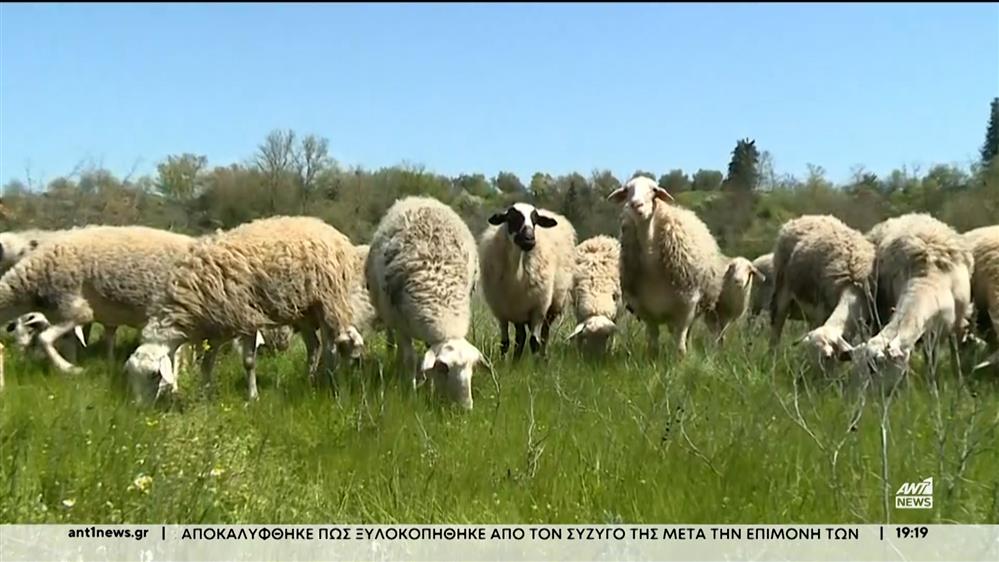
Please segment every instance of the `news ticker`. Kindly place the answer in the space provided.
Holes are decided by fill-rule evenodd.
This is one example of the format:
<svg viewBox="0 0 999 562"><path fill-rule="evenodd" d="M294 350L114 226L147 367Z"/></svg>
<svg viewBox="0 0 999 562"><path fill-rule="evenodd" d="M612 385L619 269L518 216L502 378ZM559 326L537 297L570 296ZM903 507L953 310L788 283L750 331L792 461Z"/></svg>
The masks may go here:
<svg viewBox="0 0 999 562"><path fill-rule="evenodd" d="M224 560L254 561L289 560L332 561L349 560L358 561L423 560L467 562L520 561L688 560L692 561L741 560L820 562L833 560L999 562L999 525L494 525L277 525L0 525L0 560L5 562L63 560L167 560L201 562Z"/></svg>

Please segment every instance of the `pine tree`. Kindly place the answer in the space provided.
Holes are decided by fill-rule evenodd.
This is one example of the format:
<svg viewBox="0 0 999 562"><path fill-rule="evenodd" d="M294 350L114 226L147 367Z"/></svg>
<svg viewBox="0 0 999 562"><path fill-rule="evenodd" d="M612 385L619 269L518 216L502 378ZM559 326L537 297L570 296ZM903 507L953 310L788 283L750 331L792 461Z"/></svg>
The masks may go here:
<svg viewBox="0 0 999 562"><path fill-rule="evenodd" d="M755 144L755 140L744 139L738 141L736 146L732 153L732 158L728 168L728 175L723 185L723 189L733 189L739 191L752 191L756 189L759 183L759 172L758 167L760 156Z"/></svg>
<svg viewBox="0 0 999 562"><path fill-rule="evenodd" d="M986 135L986 139L981 150L982 164L987 167L992 160L999 152L999 98L994 98L991 103L991 113Z"/></svg>

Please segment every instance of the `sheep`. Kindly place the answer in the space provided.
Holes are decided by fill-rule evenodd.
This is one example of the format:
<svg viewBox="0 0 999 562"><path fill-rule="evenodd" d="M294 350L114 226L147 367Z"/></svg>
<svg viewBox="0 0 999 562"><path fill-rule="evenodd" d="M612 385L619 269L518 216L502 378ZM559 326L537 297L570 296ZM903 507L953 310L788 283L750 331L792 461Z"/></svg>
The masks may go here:
<svg viewBox="0 0 999 562"><path fill-rule="evenodd" d="M705 316L708 325L716 335L716 341L719 343L723 341L727 331L736 321L744 316L750 306L754 279L761 282L766 281L765 275L749 260L743 257L730 258L722 274L721 287L718 298L713 308Z"/></svg>
<svg viewBox="0 0 999 562"><path fill-rule="evenodd" d="M595 356L605 351L617 328L617 321L622 304L620 282L620 244L617 239L604 235L599 235L581 242L576 248L576 265L572 293L577 324L568 339L576 339L581 349L588 355Z"/></svg>
<svg viewBox="0 0 999 562"><path fill-rule="evenodd" d="M484 356L466 339L471 317L471 300L479 272L479 260L475 240L466 223L448 206L430 197L407 197L393 204L380 222L373 236L366 262L365 275L374 308L387 330L394 334L397 345L397 356L403 378L414 387L429 372L433 373L436 388L446 391L449 397L464 409L471 410L473 406L471 381L474 367ZM429 346L418 369L412 339L422 340Z"/></svg>
<svg viewBox="0 0 999 562"><path fill-rule="evenodd" d="M626 204L621 216L619 239L621 243L621 280L623 297L627 305L645 323L649 355L658 355L659 325L666 322L675 338L680 357L686 354L689 330L697 317L705 313L713 314L721 292L723 275L729 259L723 256L715 239L708 228L694 212L668 203L674 198L649 177L636 176L607 196L608 200ZM717 314L708 324L720 337L732 318Z"/></svg>
<svg viewBox="0 0 999 562"><path fill-rule="evenodd" d="M847 341L860 331L870 317L873 298L870 284L875 256L874 245L861 234L832 215L805 215L786 222L781 228L774 246L773 260L774 292L770 302L771 320L771 345L776 346L780 339L784 325L792 304L797 303L813 311L811 329L798 343L804 343L816 350L821 360L825 361L849 352L853 347Z"/></svg>
<svg viewBox="0 0 999 562"><path fill-rule="evenodd" d="M907 364L911 351L920 339L929 336L926 349L931 349L935 336L945 335L963 338L968 332L972 312L971 281L975 266L974 257L966 241L949 226L925 213L911 213L883 221L871 229L866 237L875 246L874 279L879 311L894 309L887 324L875 335L854 349L850 355L860 368L873 368L888 358L903 366Z"/></svg>
<svg viewBox="0 0 999 562"><path fill-rule="evenodd" d="M56 239L41 245L22 259L0 278L0 325L30 311L42 312L52 324L38 335L38 342L51 362L61 371L74 374L82 372L81 368L70 363L53 347L53 343L79 326L96 321L112 326L125 325L140 327L146 322L152 297L179 255L185 251L194 239L184 235L141 226L90 226L67 232Z"/></svg>
<svg viewBox="0 0 999 562"><path fill-rule="evenodd" d="M37 336L52 326L45 315L39 312L31 312L22 315L9 322L5 328L4 333L5 339L12 341L22 352L43 353ZM56 345L60 354L68 358L72 362L76 360L77 344L86 347L86 340L81 327L76 325L72 334L67 334L58 340Z"/></svg>
<svg viewBox="0 0 999 562"><path fill-rule="evenodd" d="M993 225L972 230L964 233L963 237L973 253L974 271L972 278L972 295L977 317L977 324L992 346L997 349L989 358L975 366L974 371L992 365L999 364L999 225Z"/></svg>
<svg viewBox="0 0 999 562"><path fill-rule="evenodd" d="M770 303L773 293L773 253L771 252L760 256L753 260L752 264L761 275L761 280L753 286L749 313L753 317L761 315L763 311L769 311Z"/></svg>
<svg viewBox="0 0 999 562"><path fill-rule="evenodd" d="M501 335L500 352L505 355L510 346L508 327L513 322L516 332L515 359L522 355L529 330L531 353L545 355L551 325L570 304L575 265L576 230L569 220L559 214L524 203L515 203L501 213L495 213L488 219L489 225L482 232L479 243L481 280L484 297L499 326Z"/></svg>
<svg viewBox="0 0 999 562"><path fill-rule="evenodd" d="M11 231L0 233L0 276L40 245L56 239L66 233L77 231L79 227L67 230L48 230L30 229L19 231ZM108 348L108 356L113 357L114 336L116 327L112 326L105 326L105 334L104 339ZM59 340L63 351L75 356L78 349L69 334ZM75 332L80 345L85 347L92 328L92 323L88 323ZM21 324L22 331L28 326ZM41 326L35 321L34 326Z"/></svg>
<svg viewBox="0 0 999 562"><path fill-rule="evenodd" d="M348 292L354 276L351 241L335 228L316 218L297 216L276 216L252 221L222 233L202 238L192 244L170 272L163 290L155 295L150 319L142 331L141 343L125 364L134 396L139 402L177 392L177 376L169 357L184 343L208 340L210 346L202 361L202 381L210 387L214 359L222 343L237 336L242 340L243 361L250 400L257 400L256 371L256 338L258 330L284 325L293 326L303 337L308 354L307 368L310 381L315 385L321 346L329 369L333 369L333 343L353 321Z"/></svg>

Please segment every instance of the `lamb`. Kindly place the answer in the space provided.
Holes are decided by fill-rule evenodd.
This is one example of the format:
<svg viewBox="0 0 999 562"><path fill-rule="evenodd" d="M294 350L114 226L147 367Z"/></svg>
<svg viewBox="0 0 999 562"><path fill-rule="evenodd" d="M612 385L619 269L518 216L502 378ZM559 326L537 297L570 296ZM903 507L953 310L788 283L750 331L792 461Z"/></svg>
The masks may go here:
<svg viewBox="0 0 999 562"><path fill-rule="evenodd" d="M222 343L237 336L242 340L243 362L251 401L258 397L256 382L256 334L260 330L288 324L301 333L307 349L309 380L315 384L321 345L330 370L334 365L334 342L353 321L348 292L355 273L351 263L353 246L345 235L319 219L310 217L276 216L252 221L225 232L197 240L175 264L163 289L155 295L150 319L142 331L142 343L125 364L134 396L141 401L177 391L177 378L170 357L185 342L209 341L210 347L202 361L203 382L211 385L211 366Z"/></svg>
<svg viewBox="0 0 999 562"><path fill-rule="evenodd" d="M859 366L873 367L887 359L905 365L916 343L925 336L949 335L963 338L968 332L972 312L971 281L975 268L974 256L966 241L948 225L925 213L911 213L883 221L870 230L866 237L875 247L874 279L877 285L878 310L894 308L889 321L877 334L853 350L852 357Z"/></svg>
<svg viewBox="0 0 999 562"><path fill-rule="evenodd" d="M49 359L60 371L78 373L83 370L69 362L53 347L54 342L79 326L97 321L110 326L126 325L141 327L148 317L150 301L176 260L194 240L190 237L166 231L138 226L119 227L109 226L90 226L67 232L58 238L40 246L22 259L0 278L0 323L5 323L23 314L34 311L42 312L52 324L38 335L38 342Z"/></svg>
<svg viewBox="0 0 999 562"><path fill-rule="evenodd" d="M8 323L5 329L5 339L11 340L22 352L43 353L37 336L52 326L45 315L39 312L31 312L22 315ZM82 327L78 326L74 330L75 341L69 333L58 340L56 345L59 353L71 361L75 361L78 349L77 344L86 345Z"/></svg>
<svg viewBox="0 0 999 562"><path fill-rule="evenodd" d="M570 304L575 265L576 230L569 220L559 214L524 203L515 203L503 212L494 214L488 219L489 225L480 236L479 249L482 289L486 301L498 323L501 335L500 352L505 355L510 346L508 327L513 322L516 332L515 358L522 356L529 329L531 353L545 355L551 325Z"/></svg>
<svg viewBox="0 0 999 562"><path fill-rule="evenodd" d="M861 234L832 215L805 215L786 222L779 231L773 252L774 290L770 305L771 315L771 345L775 346L779 342L788 313L795 302L814 312L811 316L818 321L799 343L805 343L816 350L821 360L827 360L850 352L852 347L847 340L858 333L871 316L873 297L870 284L875 256L874 245Z"/></svg>
<svg viewBox="0 0 999 562"><path fill-rule="evenodd" d="M995 350L991 356L983 362L975 366L976 370L992 365L999 365L999 224L972 230L964 233L963 237L973 253L974 271L972 278L972 294L974 306L977 312L977 325Z"/></svg>
<svg viewBox="0 0 999 562"><path fill-rule="evenodd" d="M572 293L577 324L568 339L576 339L583 352L594 357L606 350L611 339L617 330L617 320L621 309L620 266L620 242L614 238L602 234L585 240L576 247L576 265Z"/></svg>
<svg viewBox="0 0 999 562"><path fill-rule="evenodd" d="M645 323L649 354L655 356L658 352L659 325L666 322L675 338L678 351L682 357L686 352L689 330L697 317L705 313L713 314L722 290L722 279L729 260L723 256L715 239L705 224L692 211L668 204L674 198L649 177L637 176L609 195L608 200L626 204L622 213L619 238L621 243L621 279L623 298L631 310ZM722 335L731 318L717 316L709 323L718 336Z"/></svg>
<svg viewBox="0 0 999 562"><path fill-rule="evenodd" d="M462 219L447 205L428 197L408 197L396 202L387 212L374 233L365 267L366 281L375 311L396 340L398 361L404 378L415 387L418 379L432 371L436 388L446 390L447 395L464 409L471 410L473 406L471 381L474 367L483 358L479 350L466 340L471 318L471 300L479 272L479 265L475 239ZM429 346L418 369L411 339L420 339Z"/></svg>
<svg viewBox="0 0 999 562"><path fill-rule="evenodd" d="M715 332L717 343L723 341L727 331L736 321L744 316L750 305L754 279L762 282L767 279L762 272L754 266L751 261L743 257L736 257L728 260L728 264L722 274L721 287L718 298L713 309L705 317L710 328Z"/></svg>

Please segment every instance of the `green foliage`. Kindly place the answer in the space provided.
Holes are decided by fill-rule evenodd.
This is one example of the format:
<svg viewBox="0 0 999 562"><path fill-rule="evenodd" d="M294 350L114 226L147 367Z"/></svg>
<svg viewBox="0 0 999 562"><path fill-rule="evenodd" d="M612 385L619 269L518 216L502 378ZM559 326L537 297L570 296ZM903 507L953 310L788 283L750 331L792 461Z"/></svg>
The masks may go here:
<svg viewBox="0 0 999 562"><path fill-rule="evenodd" d="M695 191L714 191L720 189L724 176L720 171L699 169L692 177L691 185L691 189Z"/></svg>
<svg viewBox="0 0 999 562"><path fill-rule="evenodd" d="M674 169L667 174L663 174L658 181L659 186L665 189L672 194L684 192L688 191L692 189L692 183L690 178L680 169Z"/></svg>
<svg viewBox="0 0 999 562"><path fill-rule="evenodd" d="M232 227L255 218L277 214L303 214L321 217L360 244L368 241L382 215L395 200L406 195L430 195L454 207L477 235L491 213L520 200L563 214L574 223L580 240L599 234L618 234L620 207L605 198L622 184L609 170L592 170L588 177L576 172L556 177L537 171L526 186L512 172L501 172L490 180L484 174L470 173L450 178L407 163L375 170L341 167L329 153L328 139L279 130L269 133L248 163L209 167L204 156L193 154L170 155L158 164L156 176L119 179L107 170L94 166L82 167L43 186L31 180L10 180L4 187L0 229L63 228L93 223L142 224L196 234ZM838 187L828 180L822 167L811 165L806 178L778 177L772 169L772 156L765 152L759 155L760 190L721 189L723 178L729 187L754 161L755 145L742 139L735 150L729 179L717 170L700 169L691 175L678 168L659 175L658 183L677 196L678 203L695 211L707 224L727 254L754 257L769 250L777 230L784 221L805 213L830 213L863 231L887 217L911 211L928 211L962 230L993 223L999 212L999 161L967 171L947 164L933 167L925 175L901 168L881 178L858 167L850 181ZM638 170L635 174L653 178L654 173Z"/></svg>

